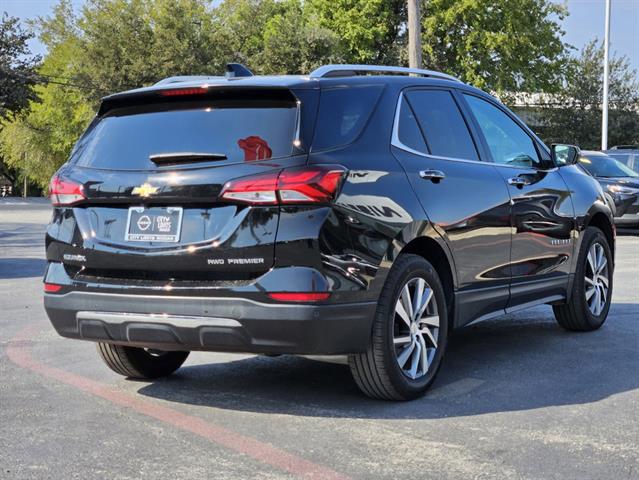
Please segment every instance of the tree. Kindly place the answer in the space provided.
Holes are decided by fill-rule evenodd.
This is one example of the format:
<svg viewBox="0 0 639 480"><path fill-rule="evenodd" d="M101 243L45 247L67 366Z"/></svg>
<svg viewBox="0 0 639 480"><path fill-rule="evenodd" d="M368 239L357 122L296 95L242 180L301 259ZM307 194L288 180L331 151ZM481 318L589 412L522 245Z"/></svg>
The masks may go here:
<svg viewBox="0 0 639 480"><path fill-rule="evenodd" d="M3 119L22 110L28 106L29 102L38 100L33 88L39 78L35 71L41 57L31 55L27 43L34 35L25 31L19 24L17 18L10 17L5 13L0 21L0 119Z"/></svg>
<svg viewBox="0 0 639 480"><path fill-rule="evenodd" d="M26 42L34 36L20 26L17 18L10 17L5 13L0 20L0 135L2 131L2 122L14 116L28 107L29 103L39 100L33 88L39 79L35 71L40 58L31 54ZM0 174L3 175L13 183L17 181L18 173L6 163L0 152Z"/></svg>
<svg viewBox="0 0 639 480"><path fill-rule="evenodd" d="M601 108L603 97L603 46L599 41L593 40L584 47L578 57L570 61L566 70L565 86L560 93L548 97L538 112L544 126L539 129L542 136L550 143L575 143L584 148L599 148L601 136ZM627 57L612 55L610 62L609 123L609 145L639 143L639 83L637 79L637 72L630 67Z"/></svg>
<svg viewBox="0 0 639 480"><path fill-rule="evenodd" d="M559 87L564 64L566 47L561 39L563 32L558 24L567 14L565 7L546 0L428 0L423 22L424 65L430 68L444 71L459 76L462 80L480 88L495 91L553 91Z"/></svg>
<svg viewBox="0 0 639 480"><path fill-rule="evenodd" d="M400 56L400 50L405 50L405 26L407 14L405 0L306 0L304 4L306 16L316 16L319 26L327 29L337 35L339 39L340 56L348 63L389 64L393 65L398 63Z"/></svg>
<svg viewBox="0 0 639 480"><path fill-rule="evenodd" d="M61 66L68 66L77 55L77 46L72 42L65 42L55 46L41 67L39 73L45 78L56 79L34 87L40 101L31 103L29 107L5 123L0 131L0 152L9 166L20 171L21 175L45 190L51 176L67 158L75 142L94 114L94 107L86 98L86 91L64 80L71 74Z"/></svg>
<svg viewBox="0 0 639 480"><path fill-rule="evenodd" d="M257 70L274 74L306 74L324 63L338 63L343 61L340 51L339 38L337 34L321 26L316 16L311 13L305 14L303 7L298 0L290 0L281 3L286 7L279 13L266 20L263 31L263 44L262 51L249 61L251 66L255 66Z"/></svg>
<svg viewBox="0 0 639 480"><path fill-rule="evenodd" d="M407 64L406 35L406 0L224 0L220 2L208 0L87 0L78 12L74 12L70 0L59 0L51 15L34 23L48 52L37 73L43 83L34 90L42 101L38 104L33 93L22 105L30 107L5 121L4 132L0 134L0 150L11 164L18 166L34 181L45 186L51 173L63 163L104 95L152 84L165 77L176 75L221 75L227 62L242 62L259 74L307 73L319 65L329 63ZM451 72L478 86L491 89L553 89L560 75L564 48L557 22L565 11L548 0L429 0L423 15L425 64L429 67Z"/></svg>

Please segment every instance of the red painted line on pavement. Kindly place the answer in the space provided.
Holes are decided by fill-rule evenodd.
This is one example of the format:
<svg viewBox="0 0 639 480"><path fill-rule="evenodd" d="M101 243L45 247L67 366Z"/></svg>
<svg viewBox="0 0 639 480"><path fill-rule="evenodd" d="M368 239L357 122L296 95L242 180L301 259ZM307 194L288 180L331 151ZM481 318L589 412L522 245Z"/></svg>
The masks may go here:
<svg viewBox="0 0 639 480"><path fill-rule="evenodd" d="M319 465L255 439L214 424L197 417L180 412L176 410L116 389L100 382L54 367L49 366L34 359L30 352L31 340L39 331L34 325L24 329L10 341L7 347L7 355L14 364L71 386L79 390L104 399L122 407L129 408L139 413L207 439L215 443L292 474L307 479L322 479L347 480L347 477L329 468Z"/></svg>

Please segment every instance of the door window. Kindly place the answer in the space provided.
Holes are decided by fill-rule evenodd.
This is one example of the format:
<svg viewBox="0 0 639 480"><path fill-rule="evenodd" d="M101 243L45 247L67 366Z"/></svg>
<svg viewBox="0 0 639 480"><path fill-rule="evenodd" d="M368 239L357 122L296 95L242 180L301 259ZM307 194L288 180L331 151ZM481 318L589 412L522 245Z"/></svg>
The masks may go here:
<svg viewBox="0 0 639 480"><path fill-rule="evenodd" d="M444 90L414 90L406 94L408 101L412 107L431 154L437 156L471 160L479 160L473 140L463 117L451 93Z"/></svg>
<svg viewBox="0 0 639 480"><path fill-rule="evenodd" d="M490 103L475 96L464 94L466 99L474 115L485 138L494 161L500 164L523 167L539 167L540 162L538 153L531 137L514 121L504 112Z"/></svg>
<svg viewBox="0 0 639 480"><path fill-rule="evenodd" d="M419 152L428 153L428 151L421 132L418 125L413 111L411 107L404 97L400 107L398 126L398 137L400 142L404 145Z"/></svg>

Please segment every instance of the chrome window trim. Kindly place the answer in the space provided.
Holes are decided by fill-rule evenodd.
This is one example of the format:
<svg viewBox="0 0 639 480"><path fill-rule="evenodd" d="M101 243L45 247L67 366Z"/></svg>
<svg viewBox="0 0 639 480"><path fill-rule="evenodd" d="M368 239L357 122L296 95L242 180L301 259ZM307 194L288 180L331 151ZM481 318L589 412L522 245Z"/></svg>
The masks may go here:
<svg viewBox="0 0 639 480"><path fill-rule="evenodd" d="M399 138L399 120L401 111L401 107L405 92L401 91L396 106L391 139L391 145L399 149L418 156L428 158L474 164L489 165L512 169L528 169L537 172L544 172L549 173L558 170L556 166L550 169L538 169L534 167L527 167L502 164L496 162L490 161L474 160L451 157L439 156L426 153L415 150L402 143Z"/></svg>
<svg viewBox="0 0 639 480"><path fill-rule="evenodd" d="M476 164L489 165L494 164L491 162L487 162L479 160L474 160L434 155L415 150L402 143L399 138L399 120L401 111L401 107L404 96L403 92L400 93L396 107L391 140L391 145L402 150L422 157L443 160Z"/></svg>

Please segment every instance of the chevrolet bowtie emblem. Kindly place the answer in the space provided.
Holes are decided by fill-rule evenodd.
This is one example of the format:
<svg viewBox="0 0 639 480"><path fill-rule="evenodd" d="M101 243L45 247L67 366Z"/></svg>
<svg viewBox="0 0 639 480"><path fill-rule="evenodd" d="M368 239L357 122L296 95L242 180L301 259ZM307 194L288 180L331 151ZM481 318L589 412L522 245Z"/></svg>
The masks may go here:
<svg viewBox="0 0 639 480"><path fill-rule="evenodd" d="M142 197L148 197L158 191L158 187L153 186L148 183L144 183L144 184L138 187L133 188L132 193L134 195L139 195Z"/></svg>

